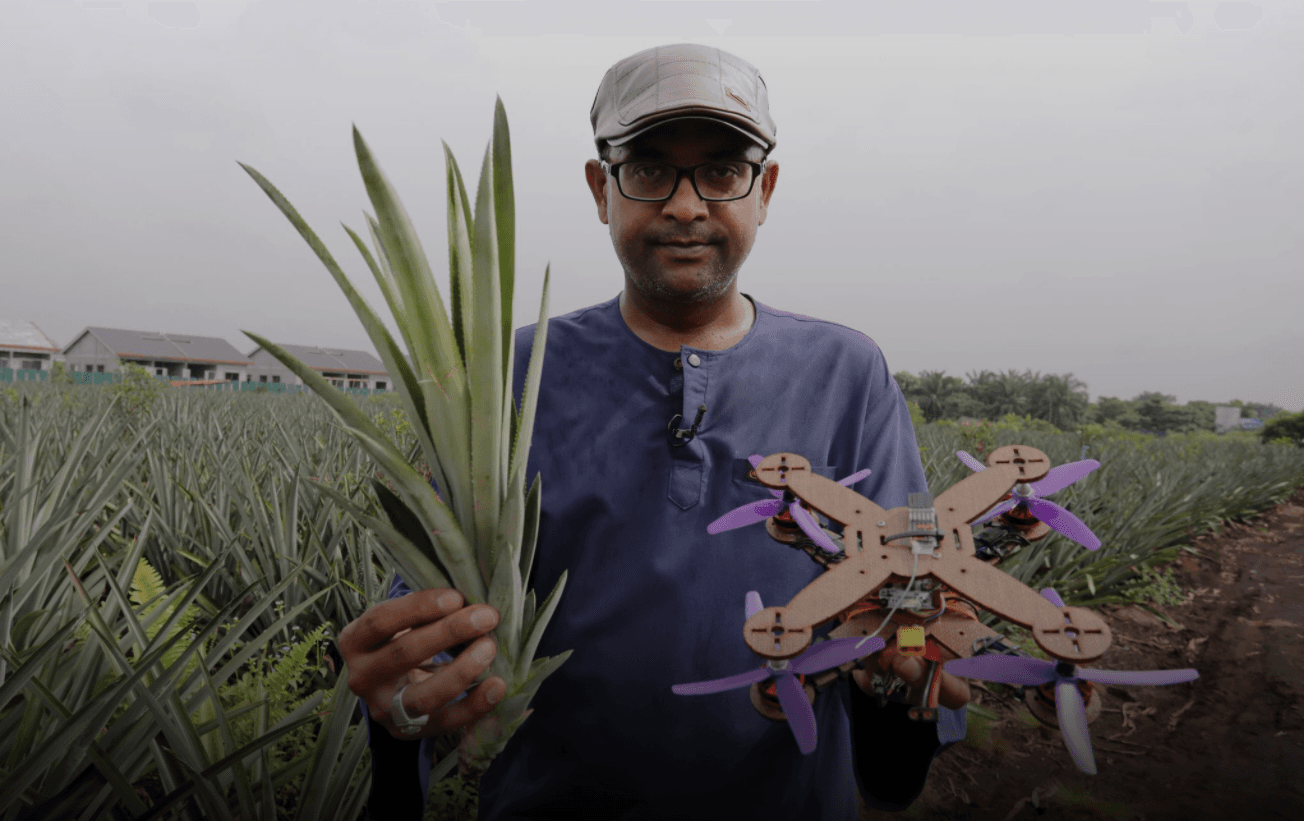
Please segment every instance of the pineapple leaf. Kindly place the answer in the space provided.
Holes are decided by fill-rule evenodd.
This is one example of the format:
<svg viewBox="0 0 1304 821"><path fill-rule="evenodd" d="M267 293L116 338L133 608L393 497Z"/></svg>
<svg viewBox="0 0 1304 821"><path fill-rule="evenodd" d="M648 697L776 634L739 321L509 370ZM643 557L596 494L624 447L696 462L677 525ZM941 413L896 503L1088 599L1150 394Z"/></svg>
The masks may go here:
<svg viewBox="0 0 1304 821"><path fill-rule="evenodd" d="M510 378L514 361L509 354L514 337L511 320L514 293L515 249L514 190L511 172L510 134L504 106L499 95L495 104L492 150L492 165L493 215L497 239L497 275L490 278L501 282L501 315L508 319L503 325L502 351L503 355L502 369Z"/></svg>
<svg viewBox="0 0 1304 821"><path fill-rule="evenodd" d="M526 498L524 526L522 532L522 541L519 557L521 578L523 583L532 587L531 576L538 534L540 513L542 475L537 473ZM527 619L523 624L530 623Z"/></svg>
<svg viewBox="0 0 1304 821"><path fill-rule="evenodd" d="M535 660L531 663L529 675L523 679L519 679L515 688L508 692L501 705L502 714L509 715L525 709L536 694L538 689L550 674L558 669L572 654L574 650L568 650L556 655Z"/></svg>
<svg viewBox="0 0 1304 821"><path fill-rule="evenodd" d="M487 603L497 609L501 615L499 624L494 633L501 639L498 644L501 651L507 654L504 663L511 664L520 650L520 601L523 597L518 564L504 557L497 563L489 586Z"/></svg>
<svg viewBox="0 0 1304 821"><path fill-rule="evenodd" d="M550 264L545 270L539 319L536 325L535 334L523 390L522 405L522 414L517 427L516 439L512 447L512 459L510 471L524 473L531 441L538 396L538 388L546 346L548 323L547 313L550 287Z"/></svg>
<svg viewBox="0 0 1304 821"><path fill-rule="evenodd" d="M521 625L528 625L532 624L535 616L536 608L536 595L534 590L530 589L525 596L521 621Z"/></svg>
<svg viewBox="0 0 1304 821"><path fill-rule="evenodd" d="M472 215L459 169L447 143L443 142L446 164L446 201L449 238L450 291L453 307L453 325L458 353L465 368L468 360L468 333L463 316L470 299L473 248Z"/></svg>
<svg viewBox="0 0 1304 821"><path fill-rule="evenodd" d="M442 564L436 565L438 557L433 553L427 554L384 521L366 514L335 488L315 482L310 482L338 504L361 524L377 535L392 561L397 565L402 576L412 589L456 588L447 575L441 571Z"/></svg>
<svg viewBox="0 0 1304 821"><path fill-rule="evenodd" d="M382 482L373 479L372 484L379 501L394 529L415 546L432 562L445 579L449 578L450 574L437 555L432 541L425 532L418 517Z"/></svg>
<svg viewBox="0 0 1304 821"><path fill-rule="evenodd" d="M353 127L353 142L364 184L377 216L380 236L393 268L395 279L402 293L405 307L410 312L405 318L422 321L412 323L406 330L415 344L410 343L417 368L435 367L440 373L451 371L460 375L461 369L448 356L455 344L448 318L424 253L407 213L356 126ZM464 396L465 386L462 380L454 380L455 396Z"/></svg>
<svg viewBox="0 0 1304 821"><path fill-rule="evenodd" d="M363 318L363 323L382 357L388 372L397 375L396 387L419 444L437 481L444 487L447 479L432 438L426 404L417 376L388 331L359 295L359 305L353 306ZM388 256L377 234L374 220L368 215L368 226L378 250L379 265L360 238L345 225L345 230L356 245L381 288L395 318L406 316L401 295L394 280ZM405 323L399 323L400 332L409 347L414 343L404 332ZM347 294L355 293L347 279L341 285Z"/></svg>
<svg viewBox="0 0 1304 821"><path fill-rule="evenodd" d="M357 292L325 246L295 209L276 187L255 169L239 163L288 219L317 255L335 280L358 315L389 372L399 381L407 412L417 427L418 435L432 469L438 477L443 478L443 467L436 458L429 427L426 404L415 375L386 329L364 298ZM404 337L411 349L415 340L405 332ZM454 488L441 482L441 487L447 488L451 500ZM404 323L399 321L400 333L406 330ZM364 257L371 266L370 256L364 252ZM413 364L419 368L421 363L417 361ZM400 319L406 314L395 314Z"/></svg>
<svg viewBox="0 0 1304 821"><path fill-rule="evenodd" d="M474 553L456 520L432 489L368 417L344 394L328 382L321 375L275 344L246 330L244 333L287 366L316 393L326 400L334 414L366 452L379 463L397 487L403 500L426 523L435 529L436 552L451 573L457 589L472 603L482 603L485 597L484 579L474 573ZM324 484L316 483L317 487L338 501L343 497L330 493Z"/></svg>
<svg viewBox="0 0 1304 821"><path fill-rule="evenodd" d="M506 446L501 437L501 417L504 376L501 359L501 328L504 324L500 301L497 234L494 217L492 143L486 146L476 197L474 222L475 248L472 261L472 331L467 360L467 372L470 385L471 488L475 500L473 545L485 579L491 579L497 558L494 539L502 504L500 448Z"/></svg>
<svg viewBox="0 0 1304 821"><path fill-rule="evenodd" d="M467 371L425 256L409 218L394 189L375 160L356 126L353 131L355 151L368 195L376 212L380 237L402 297L406 313L395 317L409 343L409 347L432 420L432 430L441 453L452 463L443 465L449 485L441 485L457 511L457 521L470 546L477 540L471 495L470 408Z"/></svg>
<svg viewBox="0 0 1304 821"><path fill-rule="evenodd" d="M517 675L518 680L524 679L529 669L524 665L529 665L532 661L540 640L558 604L568 576L568 570L564 570L561 574L553 589L544 602L538 612L527 633L526 643L517 659L518 666Z"/></svg>
<svg viewBox="0 0 1304 821"><path fill-rule="evenodd" d="M18 619L12 629L9 643L16 648L24 648L28 641L28 633L37 622L49 611L45 609L36 609L28 612ZM83 624L76 634L77 640L84 640L83 629L88 633L89 628Z"/></svg>

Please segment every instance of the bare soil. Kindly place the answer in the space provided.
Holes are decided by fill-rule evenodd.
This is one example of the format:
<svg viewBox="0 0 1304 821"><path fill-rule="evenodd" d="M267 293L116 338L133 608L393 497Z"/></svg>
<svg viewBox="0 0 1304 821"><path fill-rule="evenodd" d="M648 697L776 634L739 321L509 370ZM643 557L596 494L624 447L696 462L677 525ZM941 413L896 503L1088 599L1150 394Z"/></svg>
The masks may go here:
<svg viewBox="0 0 1304 821"><path fill-rule="evenodd" d="M906 811L893 815L861 806L859 821L878 821L892 817L1016 821L1035 818L1159 821L1166 819L1304 819L1304 492L1301 488L1287 503L1190 541L1200 556L1185 556L1173 565L1176 579L1189 596L1182 605L1153 607L1174 623L1167 624L1138 606L1095 607L1114 631L1111 649L1093 667L1133 670L1195 667L1201 676L1193 682L1167 686L1103 686L1103 714L1089 726L1099 774L1086 775L1075 768L1056 729L1028 725L1029 715L1015 692L992 693L974 682L974 702L1000 716L985 734L971 728L970 737L935 760L923 795Z"/></svg>

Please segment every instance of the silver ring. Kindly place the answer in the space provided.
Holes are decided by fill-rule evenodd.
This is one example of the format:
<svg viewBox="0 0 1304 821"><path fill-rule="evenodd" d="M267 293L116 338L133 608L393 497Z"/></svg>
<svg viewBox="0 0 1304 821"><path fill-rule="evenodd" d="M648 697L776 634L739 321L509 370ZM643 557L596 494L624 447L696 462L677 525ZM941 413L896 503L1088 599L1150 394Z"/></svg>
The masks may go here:
<svg viewBox="0 0 1304 821"><path fill-rule="evenodd" d="M396 727L405 734L414 735L420 732L428 722L430 715L422 715L415 719L408 716L402 701L403 694L409 685L405 685L394 694L391 704L391 718Z"/></svg>

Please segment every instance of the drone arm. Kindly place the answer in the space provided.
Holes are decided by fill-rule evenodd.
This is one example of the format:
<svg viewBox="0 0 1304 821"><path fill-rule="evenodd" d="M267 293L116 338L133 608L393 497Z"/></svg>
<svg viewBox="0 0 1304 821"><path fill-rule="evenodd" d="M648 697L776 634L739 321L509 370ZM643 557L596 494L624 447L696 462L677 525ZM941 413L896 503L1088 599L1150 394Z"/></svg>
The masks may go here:
<svg viewBox="0 0 1304 821"><path fill-rule="evenodd" d="M754 614L745 625L745 637L749 646L758 654L769 657L789 657L797 654L808 645L811 631L846 610L865 596L867 592L878 588L892 574L891 562L879 562L869 551L853 555L827 570L808 584L785 607L767 608ZM782 646L777 654L773 652L774 645L769 630L776 624L783 627L787 635L779 642Z"/></svg>
<svg viewBox="0 0 1304 821"><path fill-rule="evenodd" d="M1059 609L1038 593L1004 572L973 557L955 557L961 561L940 563L932 571L942 582L985 610L995 613L1007 621L1031 628L1040 623L1057 623L1062 621Z"/></svg>
<svg viewBox="0 0 1304 821"><path fill-rule="evenodd" d="M1050 470L1049 458L1041 450L1021 445L1000 447L989 456L990 466L963 479L941 494L935 503L939 512L948 507L966 523L970 523L994 506L1006 492L1010 491L1017 483L1030 483L1044 478Z"/></svg>
<svg viewBox="0 0 1304 821"><path fill-rule="evenodd" d="M792 453L777 453L767 457L758 465L757 474L762 484L777 490L789 489L809 506L833 521L844 527L858 517L873 517L875 521L885 518L886 511L862 495L839 483L813 472L807 459ZM777 468L781 465L787 469L782 472Z"/></svg>
<svg viewBox="0 0 1304 821"><path fill-rule="evenodd" d="M940 494L934 504L940 515L945 510L966 523L971 523L999 503L1002 496L1011 490L1022 479L1014 466L1000 465L969 475Z"/></svg>

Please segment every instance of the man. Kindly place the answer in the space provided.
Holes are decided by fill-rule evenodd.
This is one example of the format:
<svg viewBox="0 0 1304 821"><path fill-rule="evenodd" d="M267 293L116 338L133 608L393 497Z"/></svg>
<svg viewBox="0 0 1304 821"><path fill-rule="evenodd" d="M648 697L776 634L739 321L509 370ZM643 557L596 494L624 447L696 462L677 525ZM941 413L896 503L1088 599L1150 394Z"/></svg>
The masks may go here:
<svg viewBox="0 0 1304 821"><path fill-rule="evenodd" d="M670 685L729 676L759 666L741 639L745 592L756 589L767 603L785 602L824 570L804 553L776 543L758 525L708 536L706 526L728 510L771 496L750 474L749 455L787 451L805 455L820 474L837 479L867 467L873 472L852 488L890 510L927 487L907 407L876 344L856 330L765 306L737 289L737 277L773 196L780 167L766 157L777 143L764 81L752 65L714 47L679 45L649 49L612 66L598 89L590 116L600 160L586 162L586 179L624 272L625 287L617 298L551 320L527 475L544 474L538 545L530 586L545 596L566 568L570 579L536 657L575 651L536 693L533 713L481 779L481 819L740 817L851 821L856 815L855 786L871 806L902 810L918 796L935 753L963 737L967 683L944 673L940 723L908 721L903 703L880 705L861 691L870 678L858 669L855 687L838 680L816 698L817 749L802 756L787 725L759 715L744 691L691 697L673 695ZM418 817L434 748L429 738L474 723L502 694L503 682L493 677L468 690L493 657L494 610L445 590L409 592L397 578L391 596L341 631L339 646L368 717L376 774L371 807L395 817ZM884 652L866 661L915 685L924 680L921 661ZM535 325L516 330L515 395L519 405ZM416 736L399 733L399 724L427 714L429 723ZM414 668L437 653L447 663L430 672ZM819 271L801 271L790 282L818 281ZM455 659L445 651L469 643Z"/></svg>

